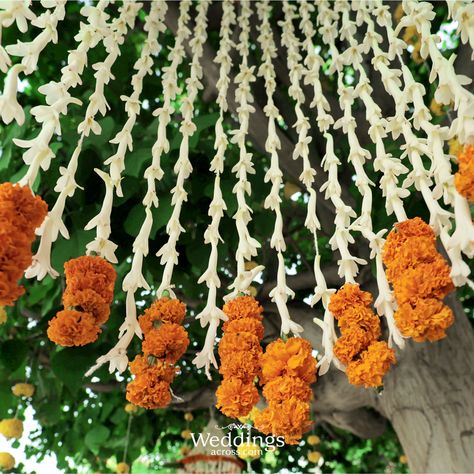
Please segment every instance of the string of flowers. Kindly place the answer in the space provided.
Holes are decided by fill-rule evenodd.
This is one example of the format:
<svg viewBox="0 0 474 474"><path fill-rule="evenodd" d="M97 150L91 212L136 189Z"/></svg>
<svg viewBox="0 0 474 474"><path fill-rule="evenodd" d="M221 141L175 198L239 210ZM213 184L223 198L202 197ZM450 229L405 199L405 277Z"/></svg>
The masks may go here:
<svg viewBox="0 0 474 474"><path fill-rule="evenodd" d="M232 137L231 142L237 145L239 149L239 160L232 170L236 177L237 181L232 191L237 196L237 210L233 217L235 219L239 242L235 257L237 264L236 276L233 282L229 287L232 291L224 297L225 302L234 298L240 293L246 291L251 283L264 267L259 265L249 270L245 270L245 260L250 260L257 255L258 250L261 246L258 241L250 236L248 225L251 220L251 209L247 203L245 195L251 195L251 185L246 175L255 173L252 163L252 154L247 152L246 143L246 137L248 133L250 114L256 110L252 105L253 99L250 84L256 80L254 73L255 66L249 67L248 62L249 51L250 19L252 13L249 0L241 0L241 10L238 20L241 31L239 37L239 42L236 48L240 55L239 73L235 77L236 90L235 99L238 105L237 112L240 128L231 131Z"/></svg>
<svg viewBox="0 0 474 474"><path fill-rule="evenodd" d="M0 5L0 69L3 73L7 72L11 65L11 61L6 50L2 45L2 34L4 29L9 27L14 23L16 23L17 27L21 33L26 33L28 26L28 21L34 20L36 16L30 8L31 1L27 1L15 2L12 1L8 2L2 2Z"/></svg>
<svg viewBox="0 0 474 474"><path fill-rule="evenodd" d="M264 332L262 321L262 315L263 309L253 297L244 295L229 301L224 305L223 310L228 319L223 326L224 334L219 343L220 366L219 371L223 379L216 392L217 401L216 406L224 415L235 418L247 416L259 399L258 391L255 385L260 375L261 367L262 349L260 345Z"/></svg>
<svg viewBox="0 0 474 474"><path fill-rule="evenodd" d="M411 337L416 341L435 341L445 337L445 331L454 321L454 316L450 308L442 303L443 298L454 289L450 274L450 268L436 249L436 237L432 228L418 217L397 224L389 234L384 247L383 260L387 268L387 275L394 288L395 295L398 305L398 309L395 314L395 319L399 328L404 336Z"/></svg>
<svg viewBox="0 0 474 474"><path fill-rule="evenodd" d="M17 284L32 261L32 253L31 246L35 238L35 230L41 225L47 214L47 204L38 196L34 196L30 188L26 186L14 185L10 183L2 183L0 187L0 237L2 244L0 248L0 307L11 306L25 291L23 287Z"/></svg>
<svg viewBox="0 0 474 474"><path fill-rule="evenodd" d="M105 29L103 35L103 42L108 53L105 61L94 65L96 82L94 92L90 97L84 120L78 126L79 138L67 167L60 167L60 176L57 181L54 190L59 194L53 207L38 232L41 237L37 252L33 258L33 262L25 275L29 278L35 277L40 280L48 274L54 278L58 277L58 272L52 268L50 261L52 243L57 240L59 232L65 239L69 239L69 233L62 220L66 201L68 197L72 197L79 186L75 180L79 157L84 139L91 131L95 134L100 134L101 129L95 118L98 111L104 116L108 107L104 94L104 86L113 77L110 70L121 51L119 46L123 41L128 26L132 27L140 5L132 2L125 2L120 8L120 15L112 21L110 25L100 23ZM28 147L33 146L27 153L36 153L26 175L20 182L28 183L35 178L40 164L45 158L48 162L48 166L41 166L46 170L49 166L49 161L53 155L48 145L44 145L41 137L45 132L47 138L51 139L53 132L60 134L59 112L66 113L64 103L78 103L76 99L71 98L67 90L69 84L80 82L80 77L75 69L82 72L84 65L87 60L87 54L82 49L79 53L79 49L70 53L68 60L72 65L70 69L67 65L62 70L64 83L50 83L42 87L46 97L46 102L54 105L37 107L37 121L44 121L45 126L33 142L24 141L15 143ZM40 150L36 150L36 142L40 138ZM65 99L56 99L63 94L67 95ZM93 15L94 25L97 14L94 10ZM77 65L78 57L82 61L82 65ZM56 129L48 132L50 126ZM98 18L102 18L102 12Z"/></svg>
<svg viewBox="0 0 474 474"><path fill-rule="evenodd" d="M469 43L472 50L471 60L474 60L474 31L473 24L474 8L472 3L467 3L460 1L455 2L447 2L448 10L450 18L457 23L457 27L456 34L460 36L461 41L465 44Z"/></svg>
<svg viewBox="0 0 474 474"><path fill-rule="evenodd" d="M182 0L180 4L180 11L175 42L168 55L169 65L163 68L163 78L162 82L163 96L163 105L152 113L158 117L157 137L152 149L152 162L143 174L147 182L147 190L142 203L145 210L145 217L133 244L133 256L130 270L125 277L122 284L122 288L126 293L126 314L124 322L119 329L118 342L108 353L98 358L95 365L85 374L89 376L103 364L109 363L109 372L116 370L120 373L126 370L128 364L127 349L135 334L141 338L142 334L136 314L135 294L139 287L149 291L151 290L142 273L143 260L149 253L149 238L153 222L152 207L158 208L159 203L156 191L156 181L160 181L164 175L160 163L162 154L168 152L170 145L166 135L166 130L174 110L172 104L180 90L178 86L178 68L185 57L184 43L191 33L187 25L190 19L189 11L191 6L191 0Z"/></svg>
<svg viewBox="0 0 474 474"><path fill-rule="evenodd" d="M275 436L283 436L286 444L298 444L304 433L311 428L310 412L311 402L313 395L310 386L316 379L316 361L312 355L312 348L310 342L300 337L291 337L285 341L280 338L268 345L262 359L262 370L261 383L264 384L263 394L269 405L254 416L255 428L265 434Z"/></svg>
<svg viewBox="0 0 474 474"><path fill-rule="evenodd" d="M156 293L160 295L164 291L169 291L174 297L172 281L173 268L178 262L178 253L176 249L176 245L180 235L184 230L179 220L183 203L187 200L187 193L184 187L185 182L193 170L189 157L189 138L196 132L196 126L193 122L194 104L199 91L203 86L201 82L203 72L200 60L203 53L203 46L207 39L207 12L211 0L201 0L197 8L197 14L195 27L192 38L189 42L192 56L189 76L186 80L186 93L181 103L180 111L182 115L180 130L182 137L179 150L179 155L174 167L174 172L177 176L175 187L171 191L173 212L167 224L166 229L168 240L159 250L156 255L161 258L159 263L164 266L161 284Z"/></svg>
<svg viewBox="0 0 474 474"><path fill-rule="evenodd" d="M25 42L19 41L15 44L6 46L6 50L9 55L22 57L21 63L24 67L24 71L25 75L30 75L35 71L40 54L49 43L57 44L58 38L57 26L60 21L64 20L65 16L65 10L66 0L41 0L41 5L48 9L37 17L31 20L31 25L43 30L30 42Z"/></svg>
<svg viewBox="0 0 474 474"><path fill-rule="evenodd" d="M468 144L458 153L457 158L459 167L454 177L455 185L458 193L466 199L470 203L474 203L474 146Z"/></svg>
<svg viewBox="0 0 474 474"><path fill-rule="evenodd" d="M116 273L111 264L99 256L82 256L65 262L64 267L66 282L66 289L63 295L64 310L59 311L53 319L49 320L47 334L49 339L59 345L64 346L82 346L96 341L101 331L100 327L108 320L110 313L110 306L113 300L113 295Z"/></svg>
<svg viewBox="0 0 474 474"><path fill-rule="evenodd" d="M140 95L142 91L144 77L153 72L153 57L161 51L161 46L158 42L159 34L165 31L164 20L168 6L166 2L153 2L145 21L144 30L148 33L139 58L134 65L136 72L132 77L131 82L133 90L131 96L121 95L121 99L124 103L128 118L123 127L109 143L117 144L117 151L104 162L109 166L109 174L97 169L96 173L103 179L105 186L105 196L99 213L85 226L85 230L96 228L96 236L86 247L88 253L95 253L107 259L112 263L117 263L115 252L117 245L109 239L111 231L110 223L114 191L119 198L123 196L121 185L122 173L125 168L125 157L127 150L132 151L133 147L132 131L135 125L141 109L140 102Z"/></svg>
<svg viewBox="0 0 474 474"><path fill-rule="evenodd" d="M367 387L377 387L382 385L382 379L392 365L396 362L394 350L390 348L385 341L379 341L381 334L380 318L371 310L372 295L365 291L360 290L359 285L347 283L331 297L329 309L337 320L341 333L333 348L335 356L346 366L346 372L349 382L354 385L363 385Z"/></svg>
<svg viewBox="0 0 474 474"><path fill-rule="evenodd" d="M126 397L129 402L147 409L163 408L171 402L172 394L170 386L178 370L174 365L184 354L189 344L187 332L181 324L186 314L186 307L181 301L164 296L160 299L155 301L139 318L140 327L144 337L142 343L143 355L137 355L130 365L130 370L135 377L132 381L128 383Z"/></svg>
<svg viewBox="0 0 474 474"><path fill-rule="evenodd" d="M294 298L295 294L287 285L285 263L283 254L286 250L286 245L283 233L283 219L280 207L281 199L279 194L282 183L283 174L279 165L278 150L282 147L276 131L276 122L280 114L274 102L273 98L276 88L276 76L272 61L276 54L276 48L269 19L271 10L269 2L262 2L257 5L257 12L259 20L259 40L262 50L262 63L258 71L259 75L263 77L267 98L267 102L263 110L268 120L268 134L265 144L265 150L270 155L271 163L264 177L265 182L271 182L271 189L264 203L264 208L272 210L275 214L275 221L273 233L269 245L278 253L277 285L270 291L269 295L277 307L281 318L281 334L292 333L296 335L303 331L302 327L291 320L287 304L288 298ZM282 24L283 33L282 40L289 39L293 29L292 22L294 18L294 13L288 2L284 2L283 7L285 14L285 20Z"/></svg>
<svg viewBox="0 0 474 474"><path fill-rule="evenodd" d="M56 82L52 81L38 88L38 92L45 95L46 104L32 108L30 112L37 122L41 124L41 130L37 136L31 140L13 139L14 143L19 147L27 149L23 155L23 160L28 166L27 172L20 182L22 184L27 184L31 187L35 181L40 168L47 172L51 162L55 155L49 145L54 134L61 134L59 116L67 114L67 108L70 103L79 105L83 103L70 95L69 90L81 83L81 76L87 63L87 55L88 51L104 40L108 31L107 20L110 16L104 11L109 4L109 0L100 0L96 6L85 6L80 11L81 15L86 16L87 22L81 22L79 31L75 38L79 43L76 49L69 52L66 66L62 67L60 80Z"/></svg>
<svg viewBox="0 0 474 474"><path fill-rule="evenodd" d="M220 42L219 49L216 55L215 61L219 66L219 78L216 84L218 92L217 102L219 106L219 117L215 125L215 137L214 148L216 152L210 166L210 171L215 174L213 196L208 213L211 219L204 235L204 243L212 245L207 269L198 280L198 284L205 282L208 292L206 307L195 317L200 321L201 327L208 326L204 346L202 350L198 352L192 363L198 368L204 367L206 375L210 380L210 364L217 368L217 363L214 353L214 345L220 320L225 320L226 316L217 305L217 290L221 284L217 271L218 257L218 245L221 238L219 234L219 225L224 212L227 208L222 196L220 185L220 176L224 168L224 157L228 144L228 140L223 128L224 114L228 110L227 94L230 81L229 74L232 67L232 60L230 54L234 44L231 40L232 29L236 20L233 3L229 0L225 0L222 4L223 10L220 33Z"/></svg>

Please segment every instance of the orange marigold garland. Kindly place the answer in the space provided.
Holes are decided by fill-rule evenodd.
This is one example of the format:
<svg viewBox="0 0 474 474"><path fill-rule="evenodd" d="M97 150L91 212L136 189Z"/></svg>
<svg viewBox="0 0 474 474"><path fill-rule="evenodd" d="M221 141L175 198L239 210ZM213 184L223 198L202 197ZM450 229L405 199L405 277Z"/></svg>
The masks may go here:
<svg viewBox="0 0 474 474"><path fill-rule="evenodd" d="M436 237L432 228L421 219L417 217L397 224L387 237L383 252L383 261L387 269L387 277L393 286L398 308L394 315L397 325L404 336L411 337L417 342L434 341L444 338L446 329L454 323L454 317L450 308L443 303L443 298L455 288L450 276L450 267L436 249Z"/></svg>
<svg viewBox="0 0 474 474"><path fill-rule="evenodd" d="M127 386L126 398L129 402L147 409L163 408L171 402L171 391L170 386L178 369L174 365L185 352L189 344L189 339L186 331L181 325L186 313L186 307L181 301L164 296L160 299L155 301L139 318L139 324L144 336L142 344L143 355L138 355L130 364L130 369L135 378Z"/></svg>
<svg viewBox="0 0 474 474"><path fill-rule="evenodd" d="M369 292L362 291L358 284L347 283L331 297L329 309L337 320L341 333L333 348L335 356L346 366L346 372L349 382L354 385L363 385L367 387L377 387L383 384L382 379L385 374L396 361L394 352L385 341L378 341L381 334L380 320L371 308L372 296Z"/></svg>
<svg viewBox="0 0 474 474"><path fill-rule="evenodd" d="M63 304L65 309L61 311L50 321L47 333L50 340L62 346L82 346L95 341L101 331L99 327L107 321L110 313L110 305L113 299L113 293L116 276L116 272L111 264L99 256L82 256L65 262L66 289L63 295Z"/></svg>
<svg viewBox="0 0 474 474"><path fill-rule="evenodd" d="M242 295L224 304L223 310L228 318L223 327L224 335L219 344L220 367L219 372L223 375L223 380L216 392L217 402L216 406L227 416L236 418L247 416L259 399L258 391L255 385L256 378L260 376L260 368L262 353L260 342L263 337L264 328L262 322L262 316L263 308L253 296Z"/></svg>
<svg viewBox="0 0 474 474"><path fill-rule="evenodd" d="M458 152L458 163L459 167L458 171L455 175L455 186L457 190L468 202L473 203L474 201L474 146L469 144Z"/></svg>
<svg viewBox="0 0 474 474"><path fill-rule="evenodd" d="M0 239L2 243L0 247L0 307L13 305L16 300L24 293L24 288L17 284L32 261L31 245L35 239L35 231L41 224L46 216L48 211L46 203L38 196L34 196L31 190L28 186L15 185L11 183L2 183L0 187Z"/></svg>
<svg viewBox="0 0 474 474"><path fill-rule="evenodd" d="M310 412L310 404L312 397L312 391L310 386L316 379L316 361L312 355L312 348L310 342L300 337L293 337L285 341L279 339L269 344L262 358L262 373L261 380L264 385L263 394L268 403L267 407L254 417L255 427L264 434L270 434L274 436L283 436L287 444L297 444L303 435L311 427Z"/></svg>

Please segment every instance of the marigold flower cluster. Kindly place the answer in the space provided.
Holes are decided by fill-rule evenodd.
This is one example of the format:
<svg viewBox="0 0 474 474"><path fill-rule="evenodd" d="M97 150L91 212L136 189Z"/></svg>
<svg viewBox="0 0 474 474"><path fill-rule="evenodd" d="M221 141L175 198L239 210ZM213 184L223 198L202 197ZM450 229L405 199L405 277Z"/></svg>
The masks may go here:
<svg viewBox="0 0 474 474"><path fill-rule="evenodd" d="M279 339L269 344L262 358L262 375L261 380L264 385L263 394L268 403L267 407L255 416L255 427L264 434L270 434L274 436L283 436L286 444L297 444L305 432L311 427L310 412L310 402L312 398L312 391L309 385L316 381L316 361L312 354L312 347L308 340L298 337L293 337L285 341Z"/></svg>
<svg viewBox="0 0 474 474"><path fill-rule="evenodd" d="M31 246L35 238L35 231L42 223L48 212L47 205L39 196L34 196L31 190L28 186L15 185L11 183L2 183L0 187L0 239L2 243L0 247L0 307L13 305L16 300L24 293L24 288L18 285L18 281L22 278L24 271L32 264L32 255Z"/></svg>
<svg viewBox="0 0 474 474"><path fill-rule="evenodd" d="M329 309L337 320L341 335L337 340L333 349L336 356L346 367L346 372L349 382L354 385L363 385L367 387L376 387L383 384L383 376L396 361L394 351L390 349L385 341L378 341L381 335L381 327L379 318L373 311L371 307L372 301L372 295L368 292L361 290L358 284L347 283L331 297Z"/></svg>
<svg viewBox="0 0 474 474"><path fill-rule="evenodd" d="M130 364L130 369L135 378L127 386L126 398L129 402L147 409L153 409L165 407L171 402L171 394L170 385L174 378L177 371L174 364L180 359L185 352L189 344L189 339L186 331L181 324L186 314L186 307L180 300L163 297L151 305L139 318L139 324L144 336L142 344L143 355L138 355Z"/></svg>
<svg viewBox="0 0 474 474"><path fill-rule="evenodd" d="M455 185L457 190L468 202L473 203L474 201L474 146L469 144L458 152L458 164L459 168L457 173L455 175Z"/></svg>
<svg viewBox="0 0 474 474"><path fill-rule="evenodd" d="M5 438L9 439L13 438L20 439L23 433L23 422L19 419L13 418L11 419L4 419L0 421L0 432Z"/></svg>
<svg viewBox="0 0 474 474"><path fill-rule="evenodd" d="M260 342L263 337L264 330L262 322L263 307L251 296L243 295L231 300L224 305L223 310L228 319L223 326L224 335L219 344L220 367L219 371L224 377L216 392L217 406L224 415L236 418L247 416L259 399L258 391L255 385L257 379L260 375L261 367L262 350Z"/></svg>
<svg viewBox="0 0 474 474"><path fill-rule="evenodd" d="M113 300L113 295L116 273L112 265L100 256L83 256L70 260L64 264L66 283L66 289L63 295L64 310L58 312L54 318L50 320L47 333L50 340L61 346L82 346L96 341L101 330L100 326L108 320L110 313L110 305Z"/></svg>
<svg viewBox="0 0 474 474"><path fill-rule="evenodd" d="M15 459L10 453L4 452L0 452L0 468L4 471L8 471L14 468L16 463Z"/></svg>
<svg viewBox="0 0 474 474"><path fill-rule="evenodd" d="M383 261L387 269L387 277L393 287L398 308L394 316L397 325L404 336L411 337L417 342L434 341L444 338L446 329L453 323L454 317L450 308L443 303L443 298L454 289L450 274L450 267L436 249L436 239L433 229L420 218L416 217L397 224L394 230L389 233L383 251Z"/></svg>

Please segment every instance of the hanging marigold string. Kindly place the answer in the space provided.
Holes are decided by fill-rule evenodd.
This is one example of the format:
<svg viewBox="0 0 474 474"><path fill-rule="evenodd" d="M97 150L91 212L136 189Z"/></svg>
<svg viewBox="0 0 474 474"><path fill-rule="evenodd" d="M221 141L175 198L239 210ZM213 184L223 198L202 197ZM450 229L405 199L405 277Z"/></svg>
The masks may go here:
<svg viewBox="0 0 474 474"><path fill-rule="evenodd" d="M313 396L310 386L316 379L316 361L312 355L312 348L310 342L300 337L292 337L285 341L279 339L269 344L262 358L262 372L261 381L264 385L263 394L269 405L254 417L255 427L264 434L270 434L274 436L283 436L286 444L298 444L304 433L311 428L310 411L310 402Z"/></svg>
<svg viewBox="0 0 474 474"><path fill-rule="evenodd" d="M110 313L110 305L113 300L113 295L116 273L111 264L99 256L83 256L68 261L64 265L66 281L66 289L63 295L64 310L60 311L49 323L47 332L49 339L61 346L82 346L96 341L101 331L100 327L108 320Z"/></svg>
<svg viewBox="0 0 474 474"><path fill-rule="evenodd" d="M384 248L383 259L387 269L387 275L393 286L398 306L395 316L396 323L404 336L411 337L416 341L435 341L445 337L445 331L454 321L454 316L450 308L443 304L443 298L453 290L454 286L450 277L450 269L444 259L436 250L436 239L433 229L419 218L414 218L397 224L388 236Z"/></svg>
<svg viewBox="0 0 474 474"><path fill-rule="evenodd" d="M47 204L38 196L34 196L30 188L26 186L14 185L10 183L2 183L0 187L0 238L1 242L0 251L0 307L13 305L16 300L24 293L24 288L17 284L32 261L31 245L35 239L35 230L41 225L47 214Z"/></svg>
<svg viewBox="0 0 474 474"><path fill-rule="evenodd" d="M459 169L455 175L455 185L458 192L470 203L474 203L474 146L470 145L466 145L463 150L460 151L457 156Z"/></svg>
<svg viewBox="0 0 474 474"><path fill-rule="evenodd" d="M256 378L260 376L262 351L260 344L264 331L262 320L263 307L251 296L240 296L224 304L223 311L228 319L223 325L224 335L219 344L220 367L219 371L223 379L216 392L217 406L225 416L236 418L247 416L259 399L258 391L256 387Z"/></svg>
<svg viewBox="0 0 474 474"><path fill-rule="evenodd" d="M144 338L142 344L143 355L137 355L130 365L130 370L135 377L127 386L126 399L135 405L150 409L163 408L171 402L172 396L170 385L178 371L175 365L185 352L189 344L189 339L186 331L181 324L186 314L186 307L181 301L164 296L152 304L139 318L139 322Z"/></svg>

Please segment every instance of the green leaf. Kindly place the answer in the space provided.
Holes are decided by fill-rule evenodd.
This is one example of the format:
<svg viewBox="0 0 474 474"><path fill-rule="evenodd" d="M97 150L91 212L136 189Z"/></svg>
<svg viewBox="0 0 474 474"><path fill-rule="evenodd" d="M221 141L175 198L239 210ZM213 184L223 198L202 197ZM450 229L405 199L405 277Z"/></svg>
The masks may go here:
<svg viewBox="0 0 474 474"><path fill-rule="evenodd" d="M102 425L97 425L99 426L94 426L91 430L86 433L84 440L85 443L88 448L95 453L98 453L101 446L109 437L111 431L106 427Z"/></svg>
<svg viewBox="0 0 474 474"><path fill-rule="evenodd" d="M91 351L90 347L85 347L81 348L66 348L54 354L51 359L51 367L56 376L73 392L77 392L84 382L83 380L84 374L87 370L94 362L96 358L96 354L95 351Z"/></svg>
<svg viewBox="0 0 474 474"><path fill-rule="evenodd" d="M126 166L124 174L129 176L138 177L141 175L141 171L145 163L151 161L151 148L140 148L127 155L125 162Z"/></svg>
<svg viewBox="0 0 474 474"><path fill-rule="evenodd" d="M4 342L0 346L0 361L4 368L11 372L13 372L20 367L25 360L27 356L28 352L28 345L24 341L18 340L9 340Z"/></svg>

